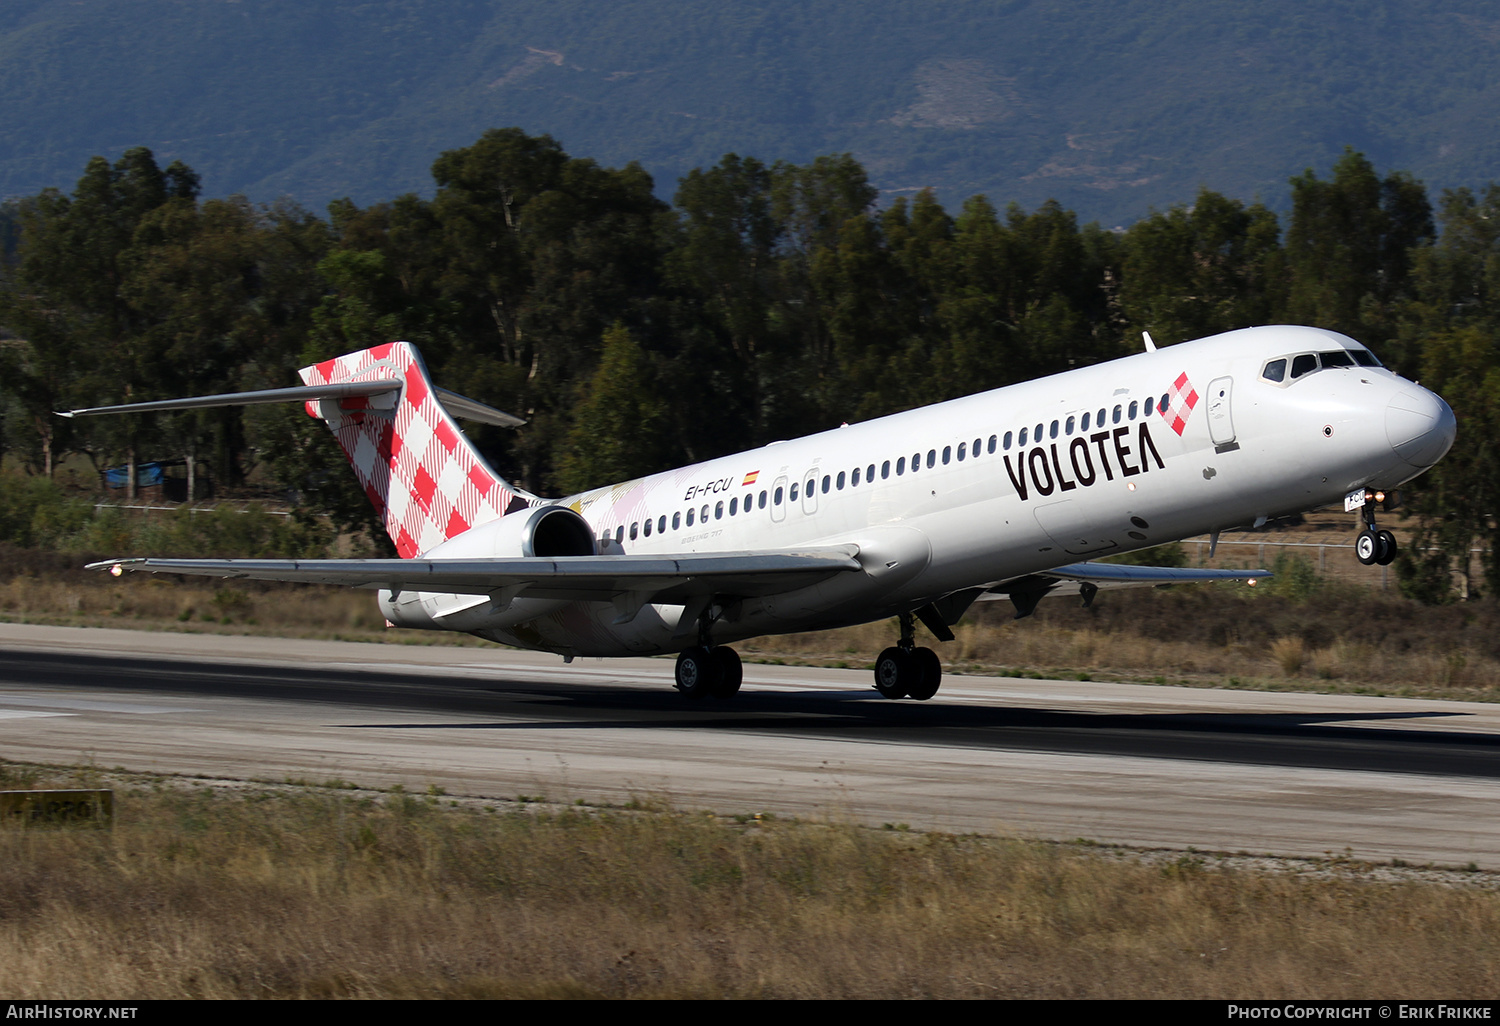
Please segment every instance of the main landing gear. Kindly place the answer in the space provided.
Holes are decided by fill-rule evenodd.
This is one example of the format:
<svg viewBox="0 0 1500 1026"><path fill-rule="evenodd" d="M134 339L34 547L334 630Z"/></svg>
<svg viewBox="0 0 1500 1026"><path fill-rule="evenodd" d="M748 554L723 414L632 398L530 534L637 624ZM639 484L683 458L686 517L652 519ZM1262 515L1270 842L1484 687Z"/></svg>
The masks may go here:
<svg viewBox="0 0 1500 1026"><path fill-rule="evenodd" d="M722 699L730 698L740 690L743 676L743 670L740 658L731 647L699 645L679 653L676 665L675 686L685 697L698 698L709 696Z"/></svg>
<svg viewBox="0 0 1500 1026"><path fill-rule="evenodd" d="M914 642L914 623L912 614L901 614L901 637L896 646L883 650L874 666L875 688L883 697L894 699L908 697L922 701L932 698L939 690L942 673L940 661L934 651L926 647L918 648Z"/></svg>
<svg viewBox="0 0 1500 1026"><path fill-rule="evenodd" d="M1375 521L1375 503L1369 499L1360 509L1365 525L1356 541L1356 555L1360 563L1367 565L1388 565L1395 559L1398 549L1398 544L1393 534L1387 530L1377 529Z"/></svg>

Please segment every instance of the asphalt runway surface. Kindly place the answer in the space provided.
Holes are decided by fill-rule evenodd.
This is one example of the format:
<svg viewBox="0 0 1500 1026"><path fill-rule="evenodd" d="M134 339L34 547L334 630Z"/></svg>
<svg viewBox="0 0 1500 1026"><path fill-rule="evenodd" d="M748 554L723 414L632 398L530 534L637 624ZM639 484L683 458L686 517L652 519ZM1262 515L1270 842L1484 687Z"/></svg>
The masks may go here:
<svg viewBox="0 0 1500 1026"><path fill-rule="evenodd" d="M342 780L373 787L440 788L453 795L619 804L643 800L728 813L767 812L931 829L1284 855L1333 855L1500 868L1500 706L1490 704L953 676L930 703L884 701L872 690L869 672L746 664L744 691L733 701L686 700L671 689L670 659L580 660L565 667L557 657L500 649L379 645L0 624L0 758L276 782Z"/></svg>

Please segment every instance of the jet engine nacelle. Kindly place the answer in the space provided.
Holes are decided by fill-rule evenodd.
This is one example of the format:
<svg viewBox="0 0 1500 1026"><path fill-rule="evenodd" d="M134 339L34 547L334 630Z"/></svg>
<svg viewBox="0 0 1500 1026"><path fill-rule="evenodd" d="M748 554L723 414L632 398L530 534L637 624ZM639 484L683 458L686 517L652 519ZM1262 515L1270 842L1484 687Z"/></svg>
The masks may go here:
<svg viewBox="0 0 1500 1026"><path fill-rule="evenodd" d="M497 557L553 558L563 556L596 556L598 547L589 524L576 512L566 507L553 505L521 510L476 527L429 550L422 558L443 559L467 559ZM507 596L497 584L496 592L487 595L381 590L377 596L382 613L392 625L405 628L467 631L514 626L547 614L568 605L567 601Z"/></svg>

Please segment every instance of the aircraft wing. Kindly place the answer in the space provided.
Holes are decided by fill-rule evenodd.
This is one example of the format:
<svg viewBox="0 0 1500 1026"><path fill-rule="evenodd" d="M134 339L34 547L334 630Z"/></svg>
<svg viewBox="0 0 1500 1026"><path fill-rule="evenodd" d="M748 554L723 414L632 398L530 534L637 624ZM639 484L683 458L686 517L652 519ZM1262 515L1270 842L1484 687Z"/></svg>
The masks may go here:
<svg viewBox="0 0 1500 1026"><path fill-rule="evenodd" d="M857 546L845 545L798 552L752 551L671 557L644 555L454 559L327 559L323 560L134 558L102 561L87 566L119 575L127 570L239 579L328 584L360 588L484 595L505 591L530 598L610 601L627 594L649 602L680 603L709 594L725 597L753 597L812 585L837 574L864 569L855 558Z"/></svg>
<svg viewBox="0 0 1500 1026"><path fill-rule="evenodd" d="M1172 584L1259 579L1274 576L1266 569L1245 570L1163 567L1091 562L1080 562L1046 571L1039 576L1056 578L1059 585L1069 582L1077 584L1091 583L1100 588L1159 586Z"/></svg>
<svg viewBox="0 0 1500 1026"><path fill-rule="evenodd" d="M1266 569L1241 570L1144 566L1086 561L1059 567L996 584L977 596L978 600L1010 599L1016 607L1018 619L1030 615L1041 598L1052 595L1082 595L1087 606L1099 590L1138 587L1155 587L1176 584L1228 581L1253 581L1274 576Z"/></svg>

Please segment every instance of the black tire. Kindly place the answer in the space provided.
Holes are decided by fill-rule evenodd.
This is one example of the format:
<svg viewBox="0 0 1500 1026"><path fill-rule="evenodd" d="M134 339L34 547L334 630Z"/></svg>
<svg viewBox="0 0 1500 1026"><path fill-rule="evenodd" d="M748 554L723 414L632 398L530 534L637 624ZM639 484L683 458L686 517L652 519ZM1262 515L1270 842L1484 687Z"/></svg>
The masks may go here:
<svg viewBox="0 0 1500 1026"><path fill-rule="evenodd" d="M909 667L912 672L913 681L907 690L908 696L916 700L923 701L929 700L938 692L941 682L942 670L939 658L932 649L923 647L914 650L909 659Z"/></svg>
<svg viewBox="0 0 1500 1026"><path fill-rule="evenodd" d="M1356 541L1356 555L1360 563L1367 565L1374 565L1380 550L1380 544L1378 535L1374 530L1366 529L1360 533Z"/></svg>
<svg viewBox="0 0 1500 1026"><path fill-rule="evenodd" d="M731 648L721 646L713 649L710 655L717 671L711 693L714 698L725 699L735 696L740 689L743 677L743 669L741 661L736 652Z"/></svg>
<svg viewBox="0 0 1500 1026"><path fill-rule="evenodd" d="M702 698L714 692L720 672L720 665L709 650L700 645L681 652L677 658L675 687L685 696L691 698Z"/></svg>
<svg viewBox="0 0 1500 1026"><path fill-rule="evenodd" d="M883 651L877 659L874 668L875 688L884 698L897 699L904 697L912 674L908 667L911 661L907 654L898 648L892 647Z"/></svg>
<svg viewBox="0 0 1500 1026"><path fill-rule="evenodd" d="M1380 530L1377 534L1377 548L1376 563L1383 566L1390 565L1396 557L1398 550L1398 544L1393 534L1387 530Z"/></svg>

